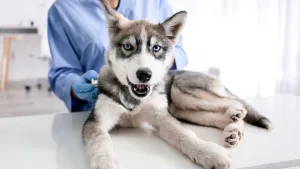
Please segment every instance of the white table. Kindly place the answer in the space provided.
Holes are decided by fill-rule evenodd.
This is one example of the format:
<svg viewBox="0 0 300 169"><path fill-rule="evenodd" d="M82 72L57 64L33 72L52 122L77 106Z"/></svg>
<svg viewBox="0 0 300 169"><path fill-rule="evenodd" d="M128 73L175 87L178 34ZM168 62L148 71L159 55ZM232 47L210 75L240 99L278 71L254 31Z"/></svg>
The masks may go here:
<svg viewBox="0 0 300 169"><path fill-rule="evenodd" d="M81 140L81 130L83 122L87 117L88 113L78 113L74 114L65 114L8 118L0 119L0 169L83 169L87 168L86 159ZM233 160L233 164L232 168L271 169L295 167L297 169L300 165L300 97L292 96L277 96L268 98L258 98L249 100L251 103L270 118L274 124L274 130L270 132L251 126L246 126L244 140L235 148L229 150ZM174 149L158 138L155 131L148 129L117 129L112 132L112 138L118 158L123 165L124 169L197 169L201 168L193 163L186 157ZM200 138L222 144L221 140L222 136L220 131L216 129L187 125L187 127L195 131Z"/></svg>

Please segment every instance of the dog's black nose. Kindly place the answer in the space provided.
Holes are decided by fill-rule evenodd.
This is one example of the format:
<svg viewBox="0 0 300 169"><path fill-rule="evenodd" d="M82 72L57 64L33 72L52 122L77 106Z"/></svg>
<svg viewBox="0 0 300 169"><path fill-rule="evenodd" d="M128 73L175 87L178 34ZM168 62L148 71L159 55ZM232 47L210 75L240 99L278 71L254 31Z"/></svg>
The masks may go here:
<svg viewBox="0 0 300 169"><path fill-rule="evenodd" d="M151 78L152 77L152 73L150 69L148 68L143 68L139 69L136 73L136 75L138 79L139 80L144 83L148 82Z"/></svg>

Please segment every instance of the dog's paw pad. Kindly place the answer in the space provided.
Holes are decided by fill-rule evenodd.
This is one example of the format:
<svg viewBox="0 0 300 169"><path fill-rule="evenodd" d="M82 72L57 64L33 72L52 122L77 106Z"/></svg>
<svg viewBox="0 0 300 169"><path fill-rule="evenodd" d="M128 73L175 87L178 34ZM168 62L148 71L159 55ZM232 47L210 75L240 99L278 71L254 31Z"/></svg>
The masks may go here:
<svg viewBox="0 0 300 169"><path fill-rule="evenodd" d="M91 162L90 167L88 168L93 169L119 169L121 168L119 162L113 158L107 157L103 157L97 160L98 161Z"/></svg>
<svg viewBox="0 0 300 169"><path fill-rule="evenodd" d="M205 169L229 169L231 165L231 158L227 150L223 147L217 145L209 144L210 145L206 148L210 151L206 152L205 157L202 157L203 162L199 164L201 164Z"/></svg>
<svg viewBox="0 0 300 169"><path fill-rule="evenodd" d="M246 109L243 106L239 105L234 105L230 107L229 107L226 112L226 113L230 118L232 121L233 122L237 122L237 121L242 119L245 118L245 117L247 113Z"/></svg>
<svg viewBox="0 0 300 169"><path fill-rule="evenodd" d="M238 145L241 140L243 136L243 132L239 130L239 128L234 124L230 124L224 129L223 133L224 139L224 145L227 147L233 147Z"/></svg>

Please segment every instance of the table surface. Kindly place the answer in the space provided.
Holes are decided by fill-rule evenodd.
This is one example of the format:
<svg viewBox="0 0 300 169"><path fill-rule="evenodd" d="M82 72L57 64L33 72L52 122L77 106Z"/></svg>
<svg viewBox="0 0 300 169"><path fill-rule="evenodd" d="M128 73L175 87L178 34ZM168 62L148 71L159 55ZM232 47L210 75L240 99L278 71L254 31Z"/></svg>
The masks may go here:
<svg viewBox="0 0 300 169"><path fill-rule="evenodd" d="M89 113L75 113L73 114L66 113L62 114L33 116L0 119L0 168L11 169L87 169L86 158L81 139L81 131L83 122L87 117ZM248 125L245 128L245 137L238 147L229 149L233 162L232 168L247 168L251 169L268 168L273 169L300 166L300 97L284 95L279 95L274 97L262 98L248 99L248 101L264 114L269 117L274 124L274 128L271 132ZM148 128L141 128L139 129L115 129L112 133L112 138L116 153L124 169L197 169L201 168L192 162L186 157L160 139L155 131ZM189 128L193 130L202 139L215 142L222 145L222 135L220 130L209 128L185 124Z"/></svg>

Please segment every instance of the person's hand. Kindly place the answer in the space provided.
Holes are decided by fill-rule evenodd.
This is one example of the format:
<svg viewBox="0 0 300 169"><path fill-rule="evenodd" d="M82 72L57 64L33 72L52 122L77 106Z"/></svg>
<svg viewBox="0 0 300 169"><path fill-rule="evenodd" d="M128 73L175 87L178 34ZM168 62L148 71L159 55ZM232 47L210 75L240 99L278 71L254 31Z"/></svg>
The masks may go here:
<svg viewBox="0 0 300 169"><path fill-rule="evenodd" d="M98 94L98 88L94 86L91 82L93 80L97 80L98 78L98 73L92 69L81 76L73 82L71 91L73 96L77 99L88 101L96 101Z"/></svg>

